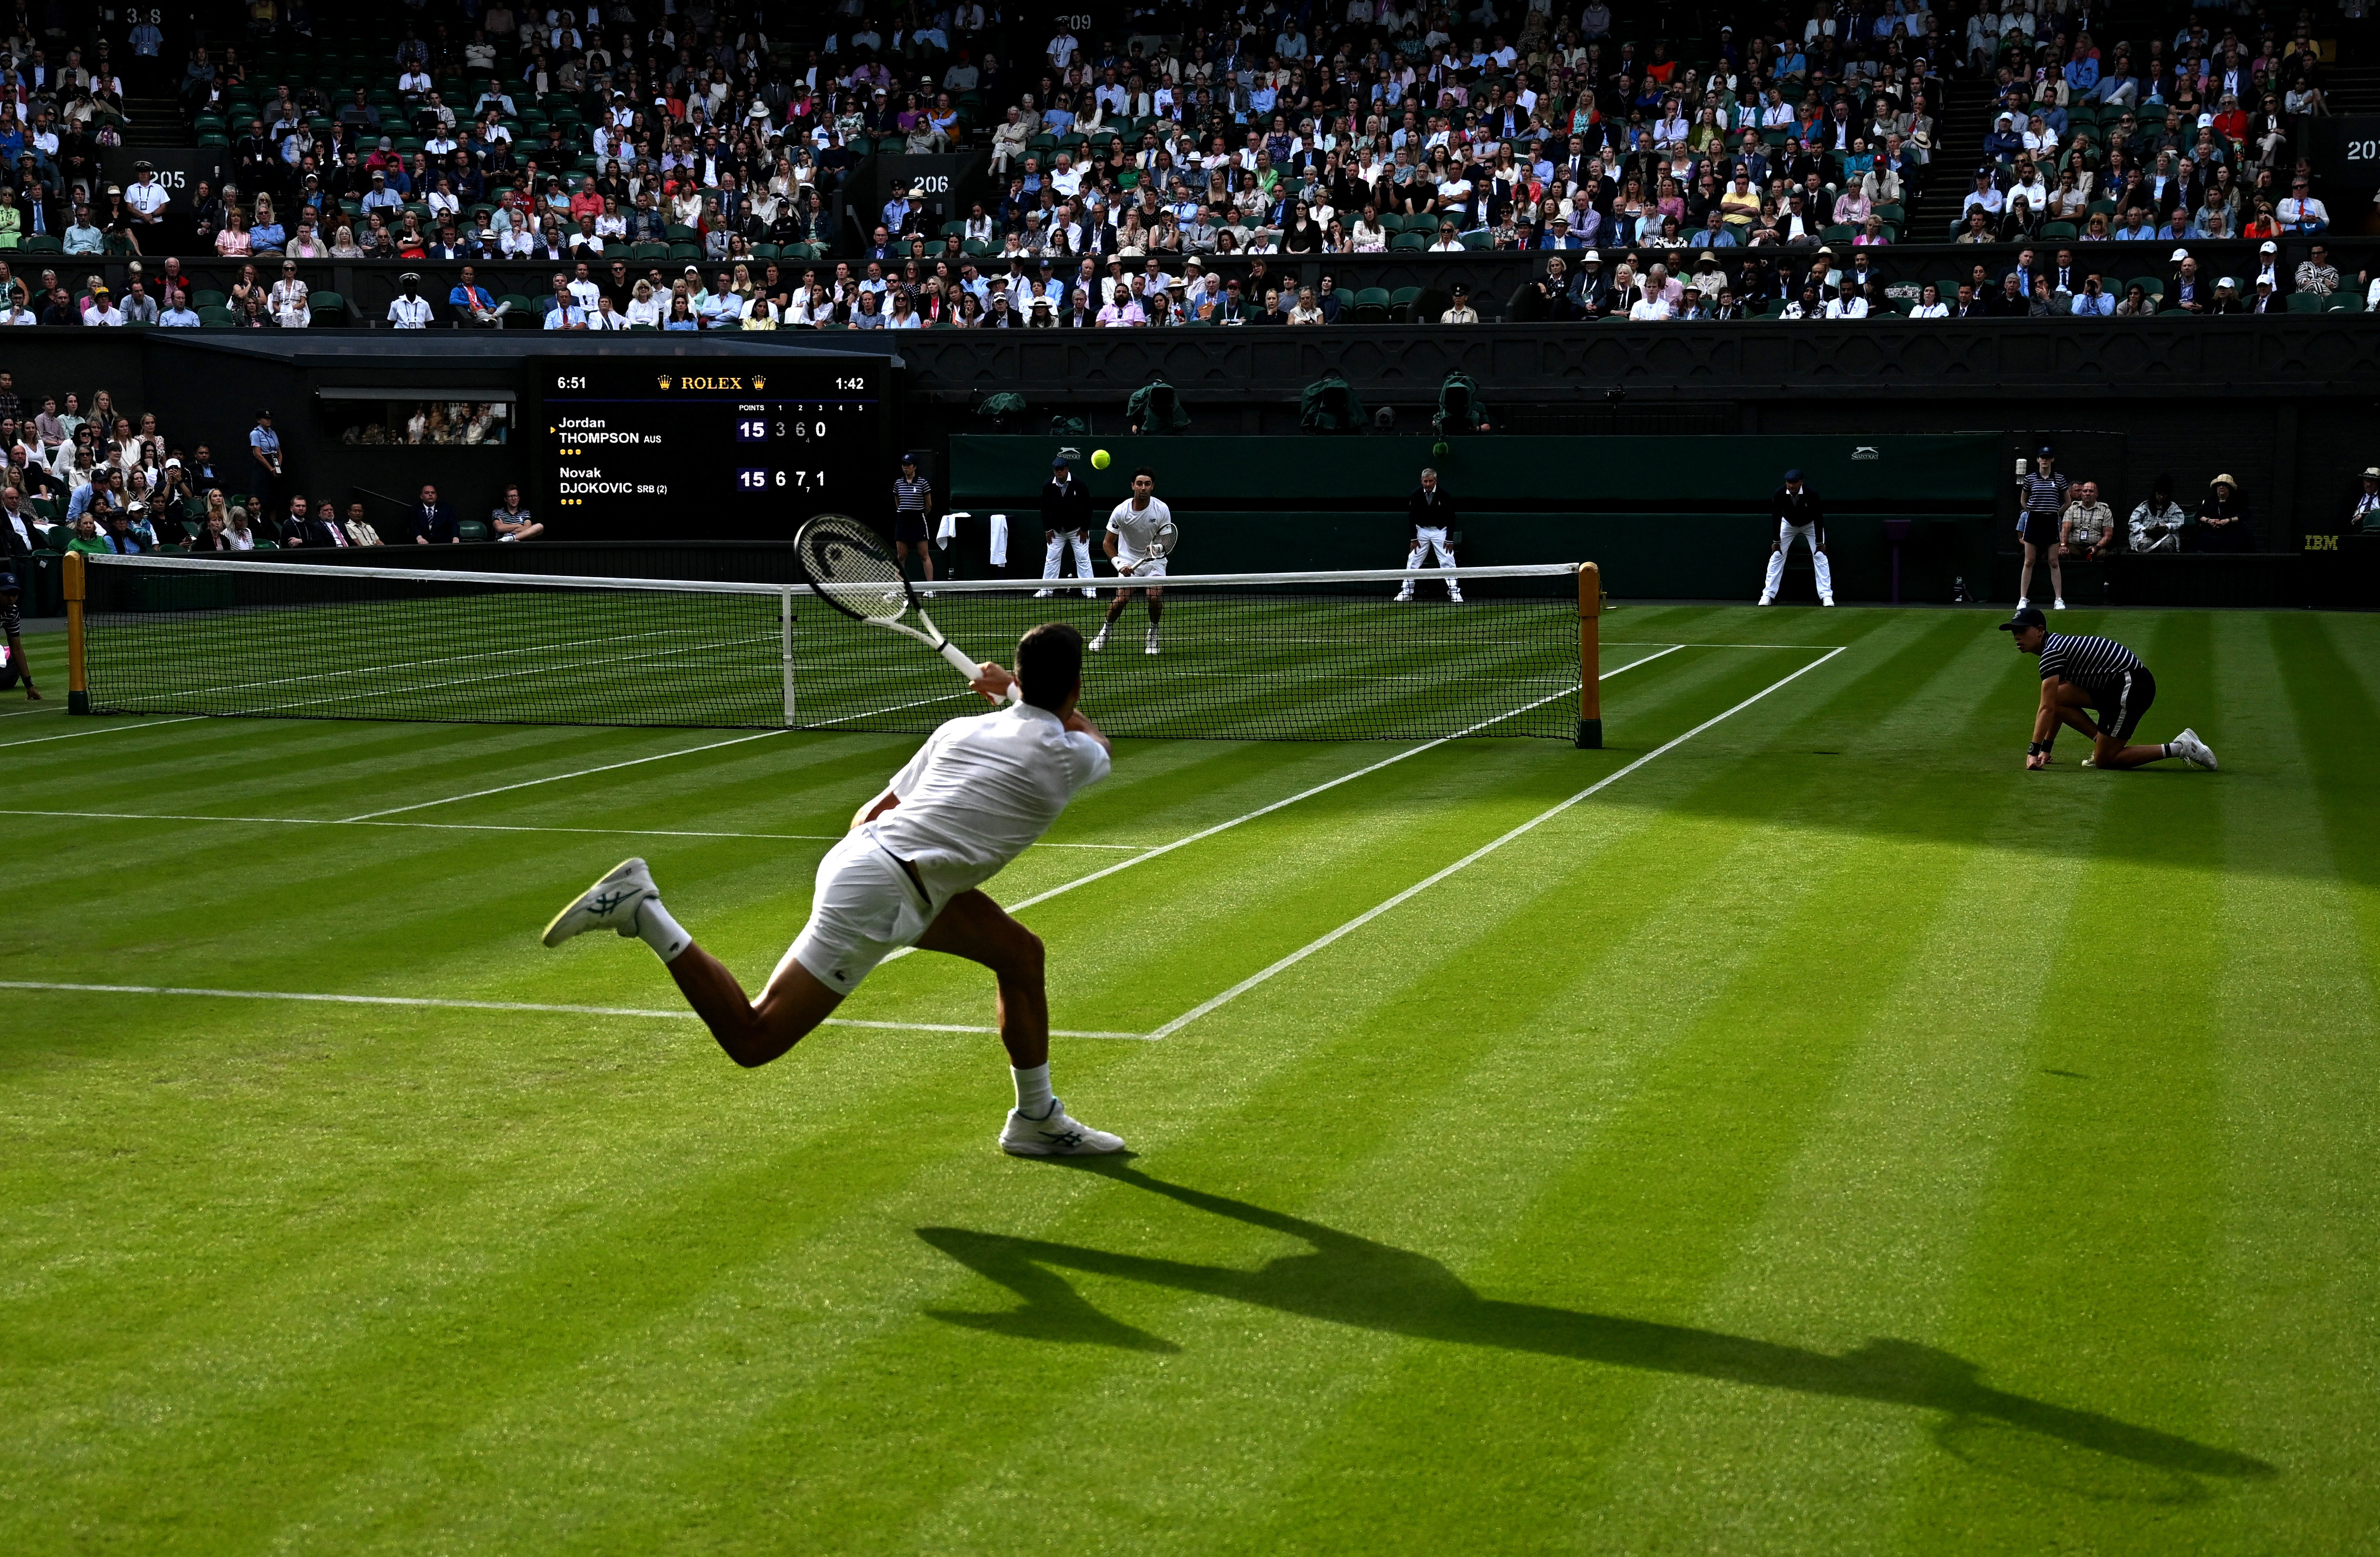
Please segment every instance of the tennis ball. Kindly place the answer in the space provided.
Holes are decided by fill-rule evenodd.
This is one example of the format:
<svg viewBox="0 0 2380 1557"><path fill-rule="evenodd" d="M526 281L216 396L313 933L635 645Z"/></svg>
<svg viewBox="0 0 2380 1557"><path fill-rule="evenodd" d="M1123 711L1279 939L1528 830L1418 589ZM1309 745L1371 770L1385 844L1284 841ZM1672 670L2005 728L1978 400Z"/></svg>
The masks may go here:
<svg viewBox="0 0 2380 1557"><path fill-rule="evenodd" d="M1448 457L1451 453L1451 445L1442 440L1433 444L1432 457L1441 459Z"/></svg>
<svg viewBox="0 0 2380 1557"><path fill-rule="evenodd" d="M1103 470L1111 465L1111 457L1108 450L1099 449L1094 452L1091 457L1091 464L1095 469Z"/></svg>

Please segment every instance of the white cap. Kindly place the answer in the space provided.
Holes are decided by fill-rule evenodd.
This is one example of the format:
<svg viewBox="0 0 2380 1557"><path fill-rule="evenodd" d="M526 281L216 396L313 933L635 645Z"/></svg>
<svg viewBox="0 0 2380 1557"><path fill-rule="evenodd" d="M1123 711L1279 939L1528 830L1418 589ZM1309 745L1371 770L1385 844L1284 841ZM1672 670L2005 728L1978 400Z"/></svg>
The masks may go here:
<svg viewBox="0 0 2380 1557"><path fill-rule="evenodd" d="M2177 248L2169 257L2170 262L2179 262L2190 258L2189 251L2185 249Z"/></svg>
<svg viewBox="0 0 2380 1557"><path fill-rule="evenodd" d="M2260 247L2260 253L2277 253L2277 243L2267 238Z"/></svg>

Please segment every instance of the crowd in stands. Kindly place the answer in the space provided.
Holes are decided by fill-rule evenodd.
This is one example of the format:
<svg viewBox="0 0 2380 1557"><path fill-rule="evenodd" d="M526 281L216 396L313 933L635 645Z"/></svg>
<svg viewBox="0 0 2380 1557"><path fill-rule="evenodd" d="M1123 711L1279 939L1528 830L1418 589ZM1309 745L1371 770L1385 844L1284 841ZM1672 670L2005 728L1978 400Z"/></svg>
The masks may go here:
<svg viewBox="0 0 2380 1557"><path fill-rule="evenodd" d="M1551 276L1505 298L1433 298L1438 318L1827 316L2258 311L2259 297L2380 289L2368 273L2350 288L2306 248L2330 226L2302 130L2328 109L2313 16L2180 6L2149 34L2103 40L2089 0L1803 0L1672 47L1670 6L1584 0L1245 0L1236 6L1135 0L1124 35L1095 39L961 0L873 17L867 0L834 0L820 46L797 61L736 11L635 0L515 12L501 0L411 17L358 86L300 0L257 0L239 46L193 49L178 84L195 124L220 128L230 176L173 202L144 164L126 189L105 184L97 159L123 103L105 40L54 67L24 34L0 89L0 151L18 170L0 213L0 248L55 233L66 256L208 255L253 266L219 303L150 280L138 300L10 286L6 317L22 323L313 324L306 261L389 259L558 266L535 298L466 284L405 293L375 324L541 322L556 330L1326 323L1372 315L1337 283L1269 285L1249 261L1548 249ZM2084 276L2037 296L2024 266L1870 292L1847 256L1898 244L2078 245ZM990 152L993 194L960 213L908 189L836 225L837 194L861 157L964 148ZM2165 261L2166 296L2137 283L2149 255L2240 237L2268 244L2257 276L2191 278ZM1938 168L1948 82L1992 121L1978 165ZM1943 178L1965 196L1949 228L1917 231L1911 213Z"/></svg>

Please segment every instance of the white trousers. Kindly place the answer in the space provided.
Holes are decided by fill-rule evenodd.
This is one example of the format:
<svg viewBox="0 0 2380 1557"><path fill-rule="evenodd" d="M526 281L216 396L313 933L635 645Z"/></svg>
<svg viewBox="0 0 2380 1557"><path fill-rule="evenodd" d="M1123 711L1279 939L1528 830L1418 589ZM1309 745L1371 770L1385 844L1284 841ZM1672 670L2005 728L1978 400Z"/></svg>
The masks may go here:
<svg viewBox="0 0 2380 1557"><path fill-rule="evenodd" d="M1447 538L1447 529L1443 527L1423 527L1417 529L1407 564L1408 568L1420 568L1434 549L1437 566L1451 569L1458 566ZM1409 601L1414 595L1415 579L1406 578L1397 598ZM1458 581L1448 579L1450 600L1460 602L1463 598Z"/></svg>
<svg viewBox="0 0 2380 1557"><path fill-rule="evenodd" d="M1084 532L1060 531L1056 538L1047 542L1043 580L1055 580L1060 578L1062 562L1070 541L1074 554L1075 577L1087 580L1093 577L1093 566L1087 536ZM1086 588L1083 592L1088 598L1094 592Z"/></svg>
<svg viewBox="0 0 2380 1557"><path fill-rule="evenodd" d="M1826 553L1818 546L1815 525L1795 526L1780 519L1777 547L1768 560L1761 602L1765 604L1774 601L1781 583L1789 553L1796 538L1807 544L1813 557L1817 592L1825 604L1833 605L1830 563Z"/></svg>

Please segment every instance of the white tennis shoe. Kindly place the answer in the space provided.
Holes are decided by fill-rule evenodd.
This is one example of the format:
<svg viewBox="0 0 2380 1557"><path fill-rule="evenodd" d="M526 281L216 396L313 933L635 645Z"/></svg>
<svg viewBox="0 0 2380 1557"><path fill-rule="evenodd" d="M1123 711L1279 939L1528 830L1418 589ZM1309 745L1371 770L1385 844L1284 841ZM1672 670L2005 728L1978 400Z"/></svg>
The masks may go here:
<svg viewBox="0 0 2380 1557"><path fill-rule="evenodd" d="M1108 636L1108 629L1104 625L1086 647L1088 652L1099 652L1103 651Z"/></svg>
<svg viewBox="0 0 2380 1557"><path fill-rule="evenodd" d="M1037 1157L1110 1154L1126 1150L1122 1137L1086 1126L1067 1114L1061 1101L1053 1100L1050 1114L1042 1120L1029 1120L1012 1108L999 1140L1002 1150L1011 1155Z"/></svg>
<svg viewBox="0 0 2380 1557"><path fill-rule="evenodd" d="M643 902L659 894L643 858L631 858L621 863L556 915L542 932L542 944L554 948L572 937L589 931L608 929L625 938L638 935L638 909Z"/></svg>
<svg viewBox="0 0 2380 1557"><path fill-rule="evenodd" d="M1148 629L1145 644L1145 654L1155 655L1160 652L1159 630L1154 627Z"/></svg>
<svg viewBox="0 0 2380 1557"><path fill-rule="evenodd" d="M2174 753L2181 757L2187 763L2211 771L2218 769L2218 763L2216 755L2192 729L2186 728L2169 746Z"/></svg>
<svg viewBox="0 0 2380 1557"><path fill-rule="evenodd" d="M1044 599L1050 598L1054 592L1051 589L1039 589L1034 592L1033 599Z"/></svg>
<svg viewBox="0 0 2380 1557"><path fill-rule="evenodd" d="M2067 602L2061 597L2055 599L2053 609L2059 611L2064 611L2068 609Z"/></svg>

